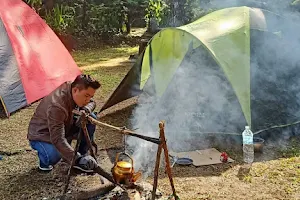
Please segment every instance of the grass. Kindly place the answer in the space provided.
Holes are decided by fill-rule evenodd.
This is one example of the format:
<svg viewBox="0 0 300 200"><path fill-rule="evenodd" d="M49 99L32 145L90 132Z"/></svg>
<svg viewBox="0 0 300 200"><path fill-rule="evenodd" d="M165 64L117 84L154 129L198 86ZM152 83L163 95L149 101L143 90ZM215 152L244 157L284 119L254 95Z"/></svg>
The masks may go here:
<svg viewBox="0 0 300 200"><path fill-rule="evenodd" d="M292 157L290 158L289 158L278 160L271 161L267 163L258 163L255 167L251 172L251 173L248 177L254 181L257 179L261 180L264 184L266 184L270 183L275 185L287 194L293 194L300 190L300 158L298 157Z"/></svg>
<svg viewBox="0 0 300 200"><path fill-rule="evenodd" d="M103 47L99 47L99 49L88 49L75 51L73 54L74 58L77 63L79 67L87 66L93 64L105 61L108 61L115 58L124 57L130 57L128 56L138 52L138 48L137 46L133 47L124 46L118 47L114 47L110 48L105 46Z"/></svg>
<svg viewBox="0 0 300 200"><path fill-rule="evenodd" d="M175 166L172 170L174 178L175 187L180 198L182 199L300 199L300 138L293 138L287 148L279 149L277 157L269 160L255 162L249 170L240 176L243 166L241 162L241 150L221 149L228 153L230 157L234 158L237 162L220 165L196 167L183 167ZM10 119L0 119L0 154L10 154L21 152L10 156L6 155L0 161L0 199L42 199L46 197L50 199L55 197L62 192L66 175L66 171L63 172L55 171L49 174L41 174L36 171L37 162L37 158L34 151L25 151L30 149L26 137L28 123L38 103L32 105L13 114ZM96 93L96 99L98 107L105 101L116 87L130 68L132 64L125 59L121 62L114 60L121 57L126 58L138 51L138 47L122 46L111 48L104 47L100 50L92 49L77 51L73 53L74 58L84 72L100 80L102 84L101 90ZM113 131L99 127L96 132L97 138L96 142L100 148L104 148L117 147L122 144L122 137ZM130 107L113 113L102 118L102 121L118 126L126 125L134 107ZM171 189L168 178L162 168L159 175L158 188L163 194L167 196L171 194ZM153 179L151 176L148 181L152 183ZM90 64L95 67L89 68ZM271 150L275 152L276 148Z"/></svg>
<svg viewBox="0 0 300 200"><path fill-rule="evenodd" d="M281 155L286 158L293 157L295 157L300 156L300 143L299 138L293 138L290 143L291 144L284 149L281 149L280 152Z"/></svg>
<svg viewBox="0 0 300 200"><path fill-rule="evenodd" d="M111 93L120 82L122 80L124 73L125 75L129 68L128 66L121 66L123 67L107 68L101 71L101 73L100 74L98 70L85 70L85 73L92 75L95 78L101 81L102 86L100 91L97 93L100 93L100 96L96 97L96 98L100 99L98 100L105 99Z"/></svg>
<svg viewBox="0 0 300 200"><path fill-rule="evenodd" d="M97 93L95 99L101 102L105 101L118 85L129 70L133 63L129 62L128 59L130 55L138 53L138 46L131 47L129 46L123 46L119 47L114 47L110 48L106 47L102 49L93 49L95 50L90 49L83 51L77 51L73 53L74 59L83 70L84 73L89 74L93 77L101 82L102 87ZM120 60L113 60L117 58L123 58Z"/></svg>

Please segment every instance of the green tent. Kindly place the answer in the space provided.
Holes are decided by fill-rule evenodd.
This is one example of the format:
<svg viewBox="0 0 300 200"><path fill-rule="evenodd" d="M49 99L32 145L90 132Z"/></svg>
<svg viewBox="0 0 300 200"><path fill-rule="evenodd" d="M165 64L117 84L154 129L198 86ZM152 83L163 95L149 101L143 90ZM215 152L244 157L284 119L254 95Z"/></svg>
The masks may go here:
<svg viewBox="0 0 300 200"><path fill-rule="evenodd" d="M196 120L204 125L200 130L206 132L241 132L246 124L250 126L254 132L276 126L286 125L296 122L300 119L300 101L297 100L300 90L296 85L300 76L299 63L300 59L295 54L296 49L300 49L293 41L290 30L296 27L290 27L285 19L269 11L244 6L228 8L213 12L189 24L180 27L163 29L150 40L147 47L129 72L101 109L101 111L131 97L142 94L156 98L165 109L175 110L172 115L176 122L176 117L184 108L191 113L198 113Z"/></svg>

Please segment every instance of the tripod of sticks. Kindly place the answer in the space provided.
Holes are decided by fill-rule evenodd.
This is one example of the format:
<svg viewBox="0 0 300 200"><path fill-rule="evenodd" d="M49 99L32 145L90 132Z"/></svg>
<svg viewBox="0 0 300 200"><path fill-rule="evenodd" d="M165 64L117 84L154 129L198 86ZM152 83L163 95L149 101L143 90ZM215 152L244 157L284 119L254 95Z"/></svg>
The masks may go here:
<svg viewBox="0 0 300 200"><path fill-rule="evenodd" d="M154 172L154 179L152 195L152 200L155 200L158 181L158 177L160 161L162 150L164 150L165 161L166 167L166 172L169 178L170 184L172 189L173 195L176 200L180 200L176 193L172 176L171 166L170 163L168 150L165 135L165 125L164 121L159 121L159 138L154 138L142 135L135 132L124 127L118 127L105 123L99 121L88 115L81 121L81 126L83 135L79 133L75 149L75 153L68 171L67 179L64 191L64 194L66 194L69 185L71 174L71 170L75 164L75 158L77 153L79 149L79 145L83 136L86 139L91 156L96 159L96 157L92 147L93 146L88 133L86 126L88 120L95 125L107 127L116 130L121 134L135 137L154 143L158 145L158 147ZM108 176L103 176L113 183L119 186L125 190L122 186L111 179ZM73 113L76 114L81 115L80 112L74 110ZM103 174L98 173L102 176Z"/></svg>

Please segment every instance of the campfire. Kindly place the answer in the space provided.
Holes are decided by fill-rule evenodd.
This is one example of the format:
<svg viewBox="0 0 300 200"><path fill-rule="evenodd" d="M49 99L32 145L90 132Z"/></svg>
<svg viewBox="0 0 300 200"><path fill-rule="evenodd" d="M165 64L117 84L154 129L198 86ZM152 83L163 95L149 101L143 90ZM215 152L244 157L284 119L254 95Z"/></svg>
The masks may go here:
<svg viewBox="0 0 300 200"><path fill-rule="evenodd" d="M153 186L149 183L145 182L141 182L134 185L134 187L128 188L126 192L125 192L119 187L117 187L107 193L103 195L98 196L93 199L97 200L95 199L100 200L98 199L105 200L151 200L152 198L152 192ZM156 192L155 199L158 200L163 199L161 192L157 191Z"/></svg>
<svg viewBox="0 0 300 200"><path fill-rule="evenodd" d="M133 160L130 155L125 152L118 153L114 164L111 170L111 175L99 166L93 171L99 175L99 187L91 191L85 191L77 192L76 199L84 199L93 197L96 199L143 199L145 200L150 199L162 199L161 192L157 191L159 167L160 163L162 150L164 150L164 159L166 168L166 172L169 178L171 187L173 192L173 196L177 199L177 197L173 181L167 145L164 130L164 123L162 120L159 124L159 138L153 138L141 135L125 128L114 127L114 126L101 122L89 116L86 116L85 120L82 121L83 136L85 137L89 145L89 149L92 156L95 157L90 139L87 134L86 125L87 120L88 120L97 125L109 127L119 131L124 135L133 136L154 143L158 145L155 167L153 186L151 184L144 182L137 182L142 175L141 171L135 172L133 166ZM67 194L71 171L74 163L72 163L68 171L67 181L64 192L64 196ZM126 156L131 161L120 160L120 155ZM80 136L76 144L80 142ZM74 151L78 151L76 147Z"/></svg>

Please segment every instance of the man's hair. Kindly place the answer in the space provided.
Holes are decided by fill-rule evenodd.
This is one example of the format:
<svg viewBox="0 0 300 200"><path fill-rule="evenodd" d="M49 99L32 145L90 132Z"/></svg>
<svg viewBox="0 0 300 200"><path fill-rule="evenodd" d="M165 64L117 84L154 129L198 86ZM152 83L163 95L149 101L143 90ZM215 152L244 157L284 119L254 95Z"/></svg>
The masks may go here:
<svg viewBox="0 0 300 200"><path fill-rule="evenodd" d="M101 87L101 84L96 80L90 77L90 75L80 74L82 75L78 75L74 81L72 82L71 86L72 88L76 87L80 89L78 90L87 89L89 87L90 87L96 90L97 89Z"/></svg>

